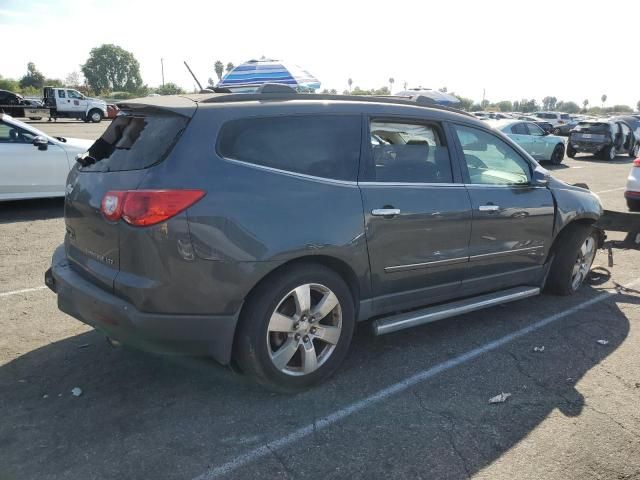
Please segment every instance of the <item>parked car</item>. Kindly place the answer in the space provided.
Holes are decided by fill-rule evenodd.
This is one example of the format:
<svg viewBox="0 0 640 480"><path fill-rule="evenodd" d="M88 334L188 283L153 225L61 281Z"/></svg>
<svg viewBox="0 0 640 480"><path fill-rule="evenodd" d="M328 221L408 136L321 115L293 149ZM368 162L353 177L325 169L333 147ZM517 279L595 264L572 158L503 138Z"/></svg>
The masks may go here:
<svg viewBox="0 0 640 480"><path fill-rule="evenodd" d="M632 130L633 123L625 117L615 117L607 120L585 121L581 122L571 131L567 146L567 155L573 159L577 153L591 153L607 160L614 160L618 154L626 153L633 157L637 156L639 146L636 140L636 135L640 135L640 128L636 127Z"/></svg>
<svg viewBox="0 0 640 480"><path fill-rule="evenodd" d="M533 122L528 122L517 120L501 120L490 124L496 129L500 131L513 140L535 159L541 161L550 161L553 165L558 165L563 161L565 152L565 143L563 138L549 134Z"/></svg>
<svg viewBox="0 0 640 480"><path fill-rule="evenodd" d="M555 135L566 136L568 137L572 129L576 127L581 120L576 120L570 119L565 123L557 126L553 128L552 133Z"/></svg>
<svg viewBox="0 0 640 480"><path fill-rule="evenodd" d="M348 350L356 322L377 317L373 325L378 335L488 306L536 295L544 288L559 294L573 294L585 280L601 238L591 225L603 213L599 198L588 190L556 180L516 143L469 114L408 99L305 94L266 84L259 93L150 97L120 103L120 114L71 171L67 181L65 204L66 241L55 251L44 281L57 294L59 309L119 340L153 351L209 355L224 364L234 360L241 370L266 386L281 391L300 390L325 379L339 367Z"/></svg>
<svg viewBox="0 0 640 480"><path fill-rule="evenodd" d="M571 119L569 114L560 112L548 111L539 111L532 114L535 118L541 119L550 123L555 127L568 123Z"/></svg>
<svg viewBox="0 0 640 480"><path fill-rule="evenodd" d="M0 113L5 113L9 115L24 117L24 99L21 95L5 90L0 90Z"/></svg>
<svg viewBox="0 0 640 480"><path fill-rule="evenodd" d="M633 163L633 165L627 180L626 191L624 193L629 210L637 212L640 211L640 158L636 158Z"/></svg>
<svg viewBox="0 0 640 480"><path fill-rule="evenodd" d="M524 115L518 115L515 119L522 120L532 122L539 126L541 128L547 133L552 133L554 129L553 125L549 122L543 121L535 117Z"/></svg>
<svg viewBox="0 0 640 480"><path fill-rule="evenodd" d="M74 164L76 155L87 151L93 142L88 140L58 137L52 137L36 129L5 114L0 114L0 201L33 198L64 196L67 175Z"/></svg>

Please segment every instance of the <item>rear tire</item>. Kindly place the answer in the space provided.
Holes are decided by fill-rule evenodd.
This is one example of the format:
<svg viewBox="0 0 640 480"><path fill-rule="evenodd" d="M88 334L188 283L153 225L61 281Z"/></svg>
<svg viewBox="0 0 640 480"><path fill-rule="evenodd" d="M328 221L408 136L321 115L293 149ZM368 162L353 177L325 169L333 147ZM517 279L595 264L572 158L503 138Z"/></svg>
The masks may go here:
<svg viewBox="0 0 640 480"><path fill-rule="evenodd" d="M595 256L598 244L598 238L596 232L591 225L576 224L566 227L560 234L555 243L557 247L545 287L547 291L560 295L570 295L576 292L583 283L589 272Z"/></svg>
<svg viewBox="0 0 640 480"><path fill-rule="evenodd" d="M559 144L554 148L554 150L551 156L550 160L553 165L560 165L562 162L564 158L565 153L565 149L563 145Z"/></svg>
<svg viewBox="0 0 640 480"><path fill-rule="evenodd" d="M630 152L630 156L633 158L638 158L640 155L640 143L636 142L633 146Z"/></svg>
<svg viewBox="0 0 640 480"><path fill-rule="evenodd" d="M569 144L567 147L566 153L569 158L575 158L577 151Z"/></svg>
<svg viewBox="0 0 640 480"><path fill-rule="evenodd" d="M336 371L347 354L355 324L354 300L346 283L337 273L323 266L314 264L300 264L276 273L258 286L250 296L241 314L234 351L234 359L242 371L270 390L287 393L303 390L326 379Z"/></svg>
<svg viewBox="0 0 640 480"><path fill-rule="evenodd" d="M88 114L88 119L93 123L99 123L103 118L103 113L98 109L92 109Z"/></svg>
<svg viewBox="0 0 640 480"><path fill-rule="evenodd" d="M640 199L631 199L627 198L626 200L628 209L633 212L640 212Z"/></svg>

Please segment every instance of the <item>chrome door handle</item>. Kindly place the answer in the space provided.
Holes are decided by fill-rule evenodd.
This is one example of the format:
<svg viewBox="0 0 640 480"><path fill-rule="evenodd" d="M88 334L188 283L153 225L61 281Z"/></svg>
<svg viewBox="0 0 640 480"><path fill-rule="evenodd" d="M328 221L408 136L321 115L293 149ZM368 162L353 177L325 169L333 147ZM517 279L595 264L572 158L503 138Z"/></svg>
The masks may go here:
<svg viewBox="0 0 640 480"><path fill-rule="evenodd" d="M497 205L482 205L478 207L479 211L492 212L497 211L501 208Z"/></svg>
<svg viewBox="0 0 640 480"><path fill-rule="evenodd" d="M400 209L388 208L382 208L380 209L373 209L370 213L374 216L395 216L400 214L401 210Z"/></svg>

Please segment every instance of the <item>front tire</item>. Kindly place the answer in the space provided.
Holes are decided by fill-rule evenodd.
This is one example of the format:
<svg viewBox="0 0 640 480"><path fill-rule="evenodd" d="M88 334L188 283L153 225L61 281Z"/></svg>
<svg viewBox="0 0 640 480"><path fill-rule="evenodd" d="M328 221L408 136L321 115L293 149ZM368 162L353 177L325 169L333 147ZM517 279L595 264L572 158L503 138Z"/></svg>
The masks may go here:
<svg viewBox="0 0 640 480"><path fill-rule="evenodd" d="M561 295L570 295L576 292L583 283L589 272L595 257L598 243L598 238L596 232L591 225L577 224L566 227L566 230L560 233L560 237L556 240L557 248L545 287L549 292Z"/></svg>
<svg viewBox="0 0 640 480"><path fill-rule="evenodd" d="M565 153L565 149L563 145L559 144L554 148L554 149L552 154L550 160L553 165L560 165L562 162L564 158Z"/></svg>
<svg viewBox="0 0 640 480"><path fill-rule="evenodd" d="M233 357L244 373L254 378L257 382L271 390L287 393L303 390L326 379L337 370L347 353L353 333L355 322L354 300L347 284L337 273L321 265L301 264L276 273L256 288L243 308Z"/></svg>
<svg viewBox="0 0 640 480"><path fill-rule="evenodd" d="M577 152L573 147L569 144L566 151L568 157L574 159L577 153Z"/></svg>
<svg viewBox="0 0 640 480"><path fill-rule="evenodd" d="M89 112L88 116L89 120L93 123L99 123L103 118L103 113L98 109L94 109Z"/></svg>

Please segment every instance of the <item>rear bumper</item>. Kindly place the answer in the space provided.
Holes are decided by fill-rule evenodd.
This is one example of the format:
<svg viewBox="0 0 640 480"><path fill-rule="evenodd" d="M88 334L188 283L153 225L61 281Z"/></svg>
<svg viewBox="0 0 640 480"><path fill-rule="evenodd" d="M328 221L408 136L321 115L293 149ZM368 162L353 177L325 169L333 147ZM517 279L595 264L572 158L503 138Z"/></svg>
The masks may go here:
<svg viewBox="0 0 640 480"><path fill-rule="evenodd" d="M640 200L640 191L636 191L626 190L624 194L625 198L630 199L636 199Z"/></svg>
<svg viewBox="0 0 640 480"><path fill-rule="evenodd" d="M139 311L131 304L100 288L88 281L72 270L67 260L63 244L54 251L51 268L45 273L45 284L57 294L59 309L77 319L96 328L114 339L143 350L166 354L207 355L224 364L229 364L238 314L232 315L191 315L147 313Z"/></svg>
<svg viewBox="0 0 640 480"><path fill-rule="evenodd" d="M597 143L581 142L570 141L571 146L576 150L580 152L595 152L599 151L608 146L608 144Z"/></svg>

